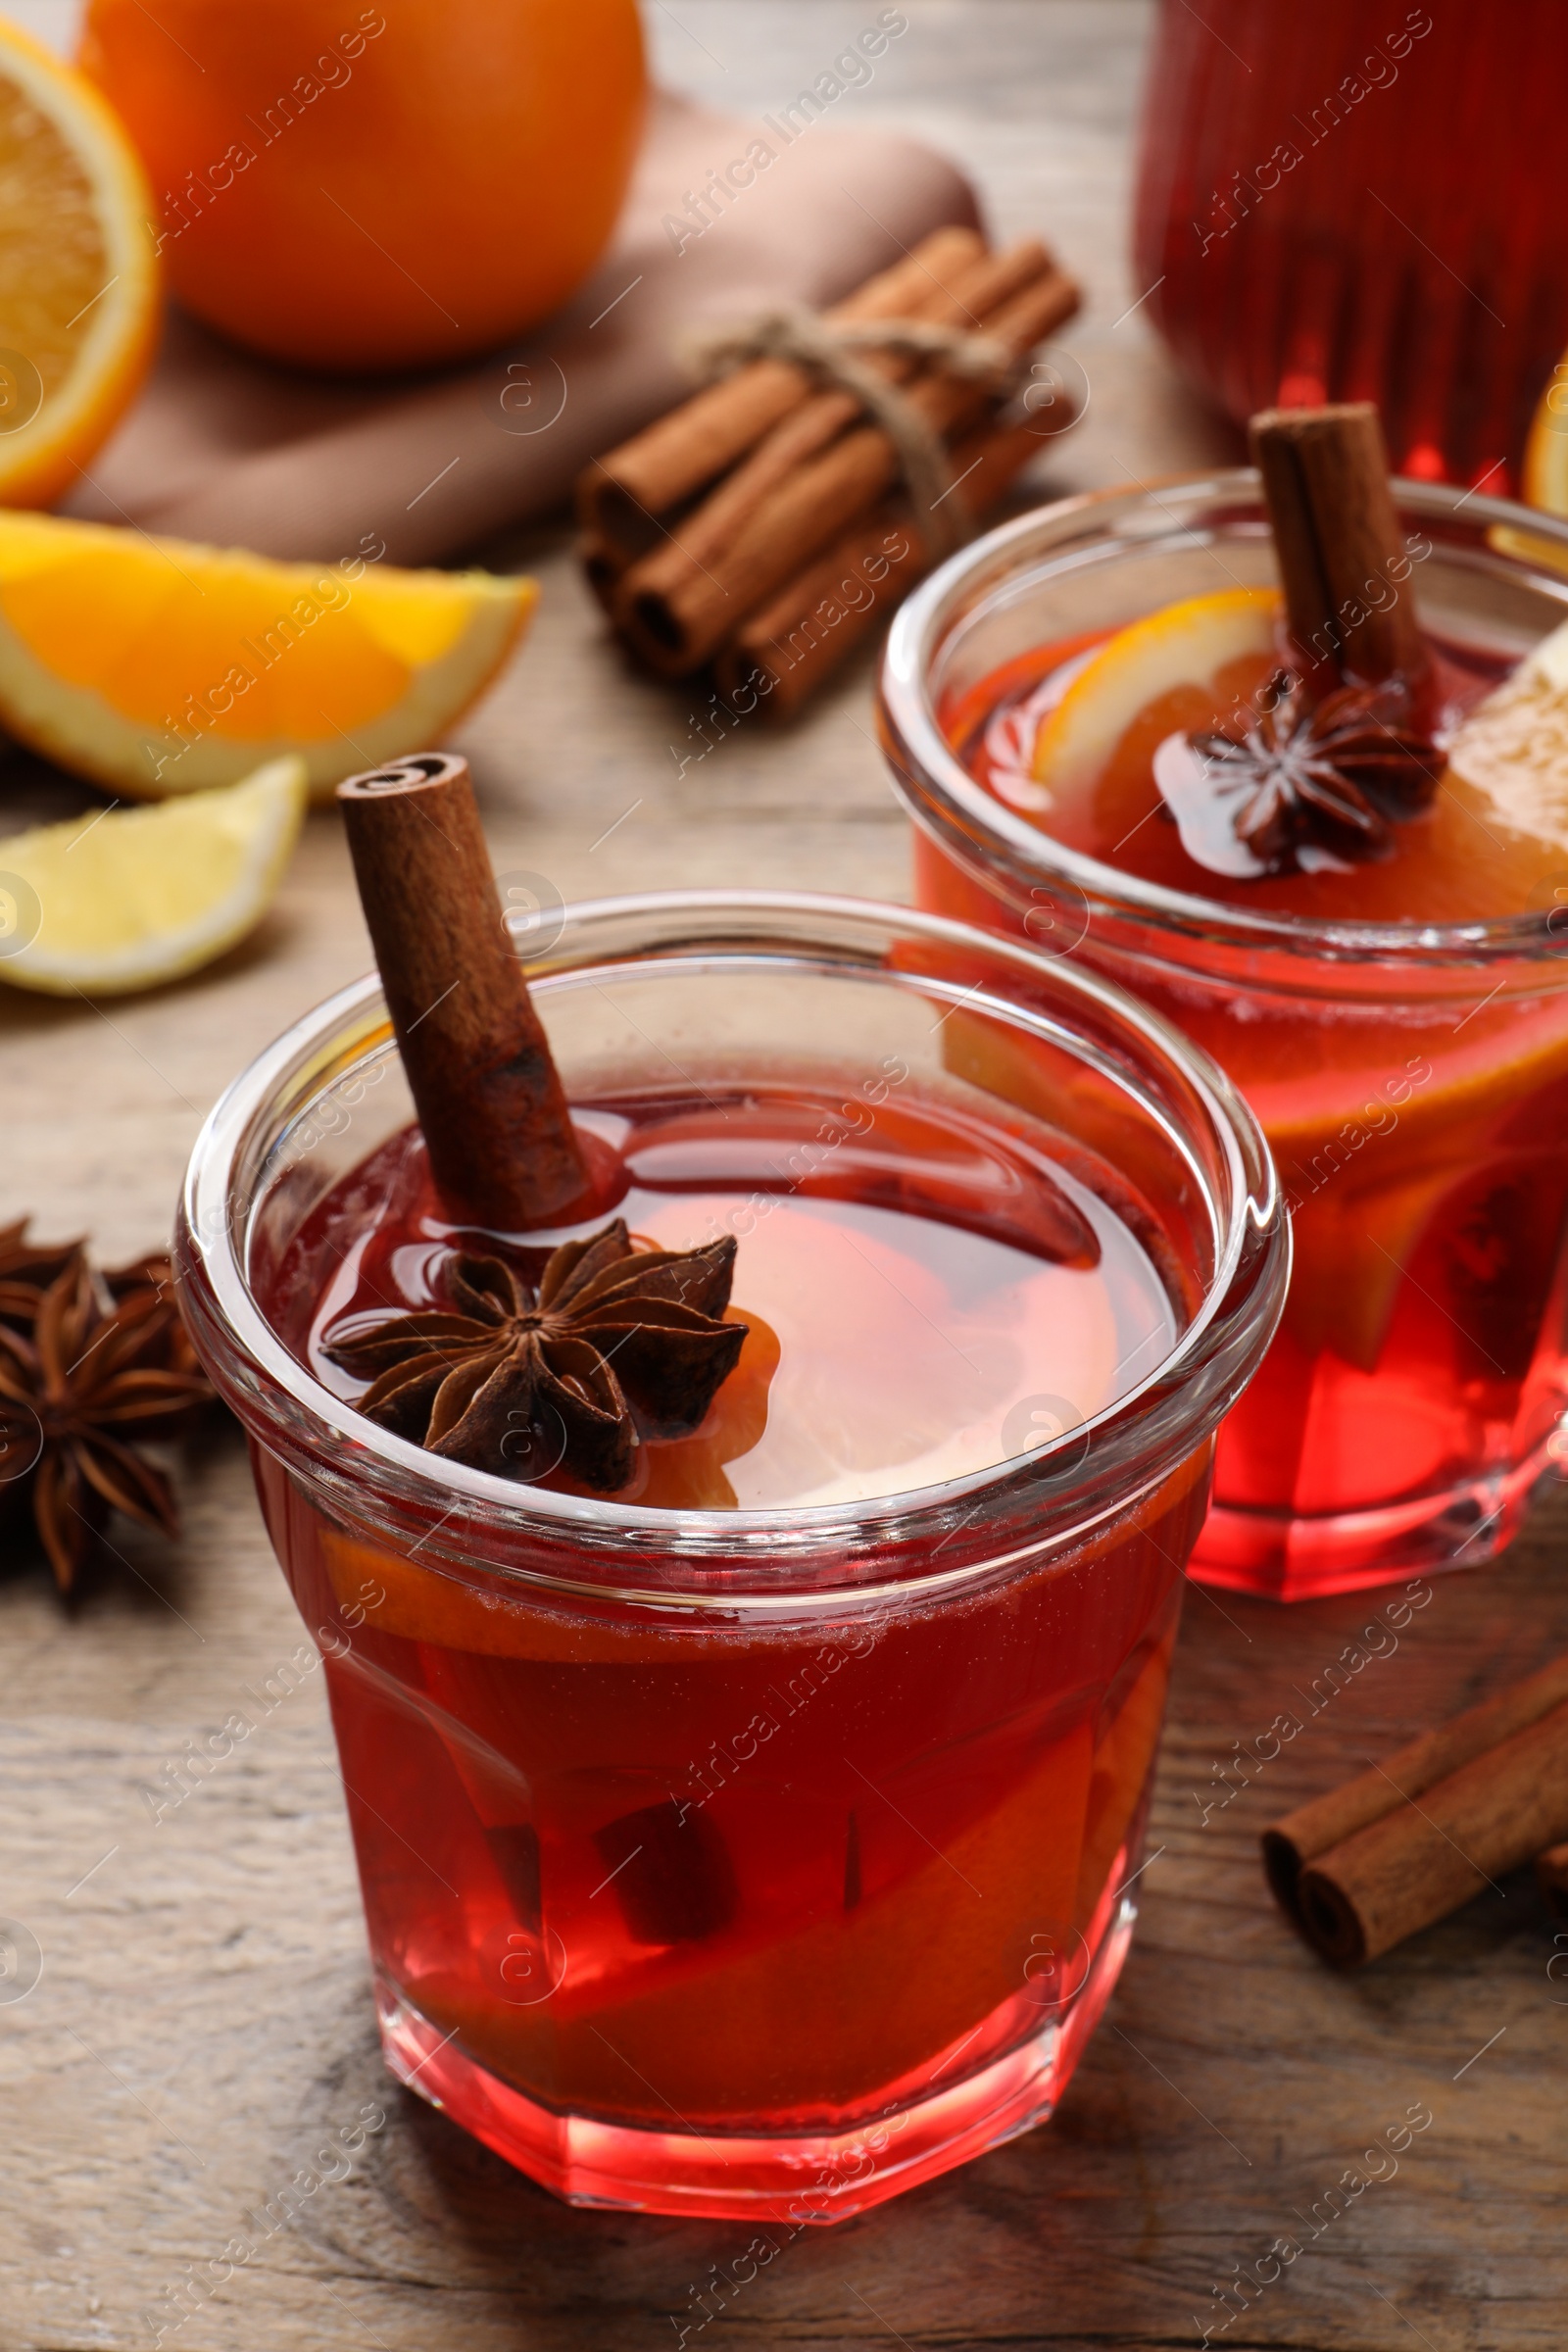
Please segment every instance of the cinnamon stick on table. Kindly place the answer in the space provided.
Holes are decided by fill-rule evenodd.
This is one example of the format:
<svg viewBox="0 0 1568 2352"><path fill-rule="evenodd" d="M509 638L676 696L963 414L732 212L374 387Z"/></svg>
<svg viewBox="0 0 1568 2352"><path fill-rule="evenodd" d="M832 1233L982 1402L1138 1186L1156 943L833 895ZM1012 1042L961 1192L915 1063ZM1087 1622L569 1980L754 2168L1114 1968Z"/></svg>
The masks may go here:
<svg viewBox="0 0 1568 2352"><path fill-rule="evenodd" d="M864 423L788 472L721 540L700 509L683 522L679 533L624 575L616 606L617 625L651 665L670 675L685 675L714 653L743 617L775 592L889 491L900 474L899 453L881 426ZM959 288L982 332L1011 358L1021 358L1077 308L1078 289L1033 246L1034 279L998 301L981 289L982 310ZM912 413L940 435L960 428L985 407L985 394L974 382L935 368L909 385L905 396ZM1011 273L1013 256L999 256L978 267ZM685 551L691 533L706 551L699 562Z"/></svg>
<svg viewBox="0 0 1568 2352"><path fill-rule="evenodd" d="M884 620L932 562L932 551L907 503L890 501L855 524L745 620L715 656L714 670L721 694L736 710L756 709L771 722L789 718L858 641ZM1039 424L985 429L958 443L951 455L956 499L970 515L982 514L1040 450L1045 436Z"/></svg>
<svg viewBox="0 0 1568 2352"><path fill-rule="evenodd" d="M614 601L625 567L608 542L591 534L579 543L579 557L588 585L605 613L612 615Z"/></svg>
<svg viewBox="0 0 1568 2352"><path fill-rule="evenodd" d="M1390 490L1388 457L1377 410L1371 402L1263 411L1250 419L1250 436L1269 509L1292 637L1309 676L1375 684L1398 675L1414 682L1430 669L1410 589L1411 558Z"/></svg>
<svg viewBox="0 0 1568 2352"><path fill-rule="evenodd" d="M511 1232L546 1223L587 1191L588 1179L559 1076L505 925L466 760L432 753L353 777L338 787L355 873L401 1054L437 1184L458 1214Z"/></svg>
<svg viewBox="0 0 1568 2352"><path fill-rule="evenodd" d="M710 563L720 562L771 492L863 416L862 401L851 390L819 389L782 419L637 570L637 595L679 593L683 584ZM946 281L927 271L899 316L924 324L965 331L981 317L1022 293L1054 268L1044 247L1031 239L1002 255L981 255L969 266L955 270ZM893 384L909 380L922 363L911 354L871 349L856 354L860 368ZM980 386L970 385L971 401L977 406L985 398Z"/></svg>
<svg viewBox="0 0 1568 2352"><path fill-rule="evenodd" d="M1568 1654L1410 1744L1368 1772L1271 1826L1263 1835L1264 1870L1277 1898L1306 1939L1336 1966L1352 1967L1379 1955L1568 1837Z"/></svg>
<svg viewBox="0 0 1568 2352"><path fill-rule="evenodd" d="M787 718L849 651L985 511L1049 436L1038 416L1020 415L1014 368L1078 307L1078 290L1035 239L995 253L971 230L943 230L824 317L825 349L794 361L766 359L748 364L591 467L578 485L588 587L645 668L673 679L710 664L736 712ZM830 346L835 325L909 323L915 338L845 347L855 381L834 381ZM998 358L995 374L968 366L969 353L943 350L940 337L986 338Z"/></svg>
<svg viewBox="0 0 1568 2352"><path fill-rule="evenodd" d="M784 361L758 359L706 389L587 469L579 487L579 514L585 532L615 560L628 562L660 543L662 519L721 475L817 389L804 370ZM973 228L946 227L936 230L901 261L824 315L829 324L854 324L910 316L927 293L984 255L984 241Z"/></svg>
<svg viewBox="0 0 1568 2352"><path fill-rule="evenodd" d="M1568 1841L1551 1847L1537 1857L1535 1868L1537 1883L1555 1916L1568 1920Z"/></svg>

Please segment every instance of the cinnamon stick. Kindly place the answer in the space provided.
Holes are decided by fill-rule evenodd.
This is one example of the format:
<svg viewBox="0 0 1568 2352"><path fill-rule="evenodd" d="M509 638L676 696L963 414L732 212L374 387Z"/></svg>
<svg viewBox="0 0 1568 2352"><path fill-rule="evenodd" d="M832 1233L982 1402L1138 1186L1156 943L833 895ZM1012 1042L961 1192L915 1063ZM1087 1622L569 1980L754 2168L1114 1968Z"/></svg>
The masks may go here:
<svg viewBox="0 0 1568 2352"><path fill-rule="evenodd" d="M1298 1883L1305 1865L1423 1795L1425 1791L1568 1702L1568 1657L1567 1653L1526 1678L1406 1745L1376 1767L1272 1824L1262 1834L1263 1864L1268 1882L1283 1909L1297 1917Z"/></svg>
<svg viewBox="0 0 1568 2352"><path fill-rule="evenodd" d="M657 572L636 564L626 573L617 607L617 624L650 664L669 675L684 675L713 654L741 617L760 605L885 495L898 477L899 460L892 441L878 426L865 425L846 433L818 456L798 466L752 512L727 548L713 548L701 565L684 559L677 546L660 551ZM1050 266L1036 281L980 318L979 329L1018 359L1072 314L1079 302L1077 287ZM912 409L941 434L959 428L985 405L985 394L974 383L936 370L912 384L906 395Z"/></svg>
<svg viewBox="0 0 1568 2352"><path fill-rule="evenodd" d="M722 698L743 716L755 710L773 723L789 718L916 581L925 565L924 546L906 514L889 502L857 523L750 617L715 657L714 673Z"/></svg>
<svg viewBox="0 0 1568 2352"><path fill-rule="evenodd" d="M773 724L788 719L877 624L884 620L928 566L932 551L906 505L887 503L841 534L826 555L813 561L742 623L715 658L714 669L721 693L734 710L758 711ZM958 444L951 456L956 497L975 518L987 513L1017 473L1041 451L1042 436L1039 426L1017 425L979 433Z"/></svg>
<svg viewBox="0 0 1568 2352"><path fill-rule="evenodd" d="M1327 683L1351 681L1372 685L1398 675L1414 682L1430 669L1409 586L1411 560L1389 486L1387 453L1376 408L1368 402L1306 409L1275 409L1253 416L1249 432L1272 524L1291 636L1305 669Z"/></svg>
<svg viewBox="0 0 1568 2352"><path fill-rule="evenodd" d="M1535 1869L1537 1883L1554 1916L1568 1920L1568 1842L1554 1844L1536 1858Z"/></svg>
<svg viewBox="0 0 1568 2352"><path fill-rule="evenodd" d="M605 612L612 616L625 567L606 541L590 535L579 542L578 553L588 586Z"/></svg>
<svg viewBox="0 0 1568 2352"><path fill-rule="evenodd" d="M861 404L851 391L832 388L818 391L785 417L695 511L682 518L677 531L638 566L635 593L640 597L677 594L696 569L723 559L725 551L752 520L769 493L862 416ZM902 316L925 324L967 330L977 318L999 308L1053 269L1051 258L1039 241L1027 240L1002 255L981 255L971 267L957 270L946 285L931 276L912 293ZM906 382L916 373L921 363L909 355L872 350L858 354L861 367L893 383Z"/></svg>
<svg viewBox="0 0 1568 2352"><path fill-rule="evenodd" d="M660 519L721 475L816 388L803 370L785 362L760 359L711 385L590 467L578 488L583 529L629 561L661 540ZM934 283L941 285L985 253L983 239L972 228L945 227L932 233L899 263L872 279L825 315L834 323L859 323L907 316Z"/></svg>
<svg viewBox="0 0 1568 2352"><path fill-rule="evenodd" d="M587 1191L588 1178L558 1073L502 915L466 760L431 753L352 777L337 787L357 881L398 1043L437 1184L456 1213L510 1232L545 1223Z"/></svg>
<svg viewBox="0 0 1568 2352"><path fill-rule="evenodd" d="M1303 1869L1297 1889L1298 1923L1316 1949L1334 1965L1348 1969L1379 1956L1402 1939L1442 1918L1500 1878L1568 1837L1568 1708L1566 1703L1423 1790L1419 1802L1404 1804L1343 1841Z"/></svg>

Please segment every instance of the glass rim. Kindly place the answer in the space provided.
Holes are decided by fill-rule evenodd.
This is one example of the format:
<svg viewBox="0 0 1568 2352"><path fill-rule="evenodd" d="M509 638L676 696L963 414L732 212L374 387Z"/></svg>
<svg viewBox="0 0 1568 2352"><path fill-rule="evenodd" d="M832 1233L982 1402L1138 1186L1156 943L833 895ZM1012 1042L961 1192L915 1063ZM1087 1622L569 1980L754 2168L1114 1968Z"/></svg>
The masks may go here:
<svg viewBox="0 0 1568 2352"><path fill-rule="evenodd" d="M1131 1505L1200 1442L1225 1409L1217 1391L1251 1374L1277 1320L1289 1268L1289 1233L1276 1174L1251 1109L1202 1051L1111 981L966 924L893 904L825 894L713 889L640 893L566 903L560 934L549 954L523 958L541 1008L583 968L610 969L593 938L638 921L664 925L689 952L763 947L765 962L811 945L833 953L832 970L855 969L844 941L878 929L976 954L1058 994L1054 1011L862 955L863 973L985 1011L1105 1068L1147 1113L1153 1107L1131 1059L1123 1066L1061 1018L1060 1001L1078 1004L1175 1075L1208 1126L1221 1182L1203 1171L1189 1132L1178 1148L1203 1188L1216 1247L1200 1303L1156 1367L1100 1412L1042 1446L949 1481L849 1502L688 1512L560 1494L443 1461L368 1421L315 1379L274 1330L252 1292L246 1264L251 1218L266 1196L265 1175L248 1200L237 1186L239 1167L290 1082L315 1071L324 1089L394 1049L377 975L352 982L296 1020L233 1080L206 1118L186 1170L174 1242L179 1293L205 1363L247 1430L350 1518L407 1536L444 1503L458 1526L447 1542L428 1534L418 1546L431 1567L471 1568L560 1592L671 1607L796 1607L826 1598L863 1602L880 1590L906 1600L1071 1542ZM940 1578L903 1577L883 1589L852 1575L827 1593L789 1579L788 1568L921 1544L1011 1489L1030 1516L1019 1544L956 1544ZM606 1562L666 1563L689 1573L685 1585L597 1581L474 1556L484 1533ZM1062 1460L1152 1421L1148 1476L1095 1497L1057 1524L1074 1492ZM762 1568L764 1547L774 1572L771 1591L738 1591L728 1572ZM631 958L642 970L692 968L690 957L664 952ZM508 917L521 948L528 917ZM286 1129L275 1120L260 1163Z"/></svg>
<svg viewBox="0 0 1568 2352"><path fill-rule="evenodd" d="M1161 503L1156 494L1180 492L1198 504L1261 504L1260 476L1251 466L1165 475L1132 488L1091 490L1036 507L968 542L909 594L894 616L878 674L879 718L895 793L913 819L946 851L990 880L998 870L1023 868L1043 885L1063 886L1107 919L1132 917L1170 935L1241 951L1273 951L1327 960L1418 965L1490 962L1504 958L1561 961L1561 938L1549 931L1549 909L1457 923L1348 921L1249 909L1166 888L1067 848L986 791L953 753L926 693L930 665L965 590L981 574L1007 577L1007 560L1049 526ZM1560 546L1565 569L1548 583L1568 601L1568 521L1512 501L1396 475L1390 483L1399 507L1438 521L1466 511L1466 521ZM1194 527L1171 515L1173 535ZM996 844L989 869L975 860Z"/></svg>

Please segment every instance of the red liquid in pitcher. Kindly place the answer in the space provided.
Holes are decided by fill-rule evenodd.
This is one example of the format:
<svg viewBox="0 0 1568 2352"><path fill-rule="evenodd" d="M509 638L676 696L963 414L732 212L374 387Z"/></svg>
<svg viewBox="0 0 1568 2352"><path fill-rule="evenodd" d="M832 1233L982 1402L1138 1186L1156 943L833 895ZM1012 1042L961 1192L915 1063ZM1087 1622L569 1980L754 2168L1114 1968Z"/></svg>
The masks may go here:
<svg viewBox="0 0 1568 2352"><path fill-rule="evenodd" d="M1509 5L1369 10L1358 0L1322 0L1308 9L1267 0L1162 0L1148 80L1137 211L1137 289L1185 369L1241 423L1262 407L1347 400L1378 403L1396 471L1514 495L1530 416L1568 340L1568 251L1560 234L1555 159L1568 48L1568 16L1556 0L1509 0Z"/></svg>
<svg viewBox="0 0 1568 2352"><path fill-rule="evenodd" d="M1146 965L1120 974L1209 1052L1243 1087L1269 1138L1293 1215L1295 1267L1285 1317L1260 1373L1219 1432L1214 1518L1199 1548L1195 1574L1286 1596L1359 1586L1407 1572L1406 1533L1430 1519L1431 1497L1458 1489L1453 1546L1482 1558L1510 1527L1533 1474L1517 1472L1548 1436L1568 1394L1561 1269L1568 1192L1568 1005L1561 995L1494 996L1482 968L1467 1003L1353 1004L1328 988L1297 995L1276 980L1255 989L1186 986ZM1348 868L1229 879L1189 857L1152 777L1153 751L1174 730L1212 727L1254 692L1272 658L1237 663L1211 694L1193 685L1166 693L1135 715L1095 776L1064 798L1034 781L1031 765L1038 727L1102 635L1040 649L999 671L942 712L949 741L999 800L1075 851L1176 891L1233 907L1329 920L1464 922L1568 900L1568 794L1539 802L1540 825L1508 821L1488 794L1449 771L1427 812L1396 824L1393 855ZM920 835L916 847L919 902L966 919L1016 930L1019 918ZM1506 665L1460 644L1433 645L1440 729L1451 727L1494 688Z"/></svg>
<svg viewBox="0 0 1568 2352"><path fill-rule="evenodd" d="M480 2135L559 2190L670 2210L758 2212L746 2150L847 2130L975 2079L1054 2024L1085 2033L1120 1959L1175 1626L1181 1566L1206 1506L1206 1448L1061 1565L1015 1568L940 1606L892 1595L836 1612L688 1618L588 1595L566 1601L473 1561L457 1574L403 1548L352 1539L273 1461L258 1458L270 1527L308 1625L320 1631L390 2052ZM733 1313L754 1327L740 1363L693 1438L648 1445L632 1500L677 1510L858 1503L1000 1462L1139 1385L1170 1350L1188 1309L1152 1215L1106 1167L1003 1103L995 1122L916 1093L895 1067L874 1089L782 1085L636 1092L576 1106L601 1175L600 1210L661 1248L739 1235ZM337 1185L288 1250L268 1303L280 1333L348 1402L353 1385L320 1354L322 1337L348 1312L426 1304L454 1242L412 1130ZM917 2129L862 2181L800 2171L804 2218L832 2218L924 2176ZM705 2180L686 2202L640 2193L625 2148L679 2130ZM600 2119L610 2130L588 2171L561 2117ZM565 1232L497 1243L529 1271ZM1064 1259L1063 1229L1090 1239Z"/></svg>

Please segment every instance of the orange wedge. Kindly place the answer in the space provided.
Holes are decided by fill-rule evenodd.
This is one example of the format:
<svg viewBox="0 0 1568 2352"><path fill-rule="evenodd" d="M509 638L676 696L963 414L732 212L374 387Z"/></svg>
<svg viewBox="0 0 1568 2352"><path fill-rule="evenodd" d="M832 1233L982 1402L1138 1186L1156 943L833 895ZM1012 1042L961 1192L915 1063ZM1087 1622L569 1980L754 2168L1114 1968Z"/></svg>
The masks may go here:
<svg viewBox="0 0 1568 2352"><path fill-rule="evenodd" d="M1092 780L1108 759L1128 727L1151 703L1184 685L1208 687L1225 665L1249 655L1267 655L1273 648L1281 599L1275 591L1240 589L1181 600L1118 631L1084 669L1041 725L1035 744L1033 771L1038 783L1063 794Z"/></svg>
<svg viewBox="0 0 1568 2352"><path fill-rule="evenodd" d="M442 736L498 672L530 614L538 593L533 581L474 572L404 571L353 559L334 564L293 564L44 515L0 513L0 724L49 758L122 795L151 800L235 782L273 758L299 756L318 798L346 775L426 747Z"/></svg>
<svg viewBox="0 0 1568 2352"><path fill-rule="evenodd" d="M1557 517L1568 518L1568 357L1566 353L1555 368L1537 405L1527 440L1522 470L1520 495L1525 503ZM1568 571L1568 552L1559 544L1507 524L1492 524L1487 534L1490 545L1515 559L1560 572Z"/></svg>
<svg viewBox="0 0 1568 2352"><path fill-rule="evenodd" d="M60 64L14 24L0 18L0 506L46 506L70 487L134 396L151 358L158 319L160 275L151 234L152 198L139 161L116 115L86 78Z"/></svg>
<svg viewBox="0 0 1568 2352"><path fill-rule="evenodd" d="M1527 443L1523 468L1522 491L1525 502L1555 515L1568 516L1568 353L1556 368L1537 406Z"/></svg>

